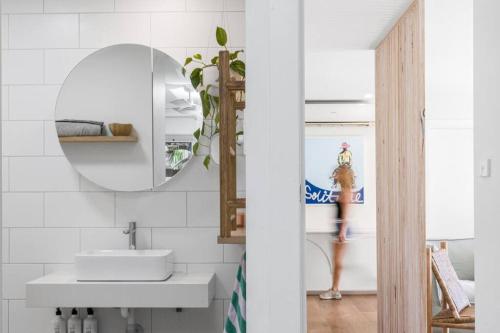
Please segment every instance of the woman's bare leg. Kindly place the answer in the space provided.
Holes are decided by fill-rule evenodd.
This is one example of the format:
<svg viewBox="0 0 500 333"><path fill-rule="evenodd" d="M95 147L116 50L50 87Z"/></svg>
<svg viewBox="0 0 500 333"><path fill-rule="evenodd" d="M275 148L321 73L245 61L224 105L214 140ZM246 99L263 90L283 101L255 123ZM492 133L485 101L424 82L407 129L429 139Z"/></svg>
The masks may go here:
<svg viewBox="0 0 500 333"><path fill-rule="evenodd" d="M340 279L342 273L343 267L343 261L346 247L346 243L342 242L335 241L333 244L333 249L334 253L333 260L334 264L333 277L333 281L332 290L337 291L339 291Z"/></svg>

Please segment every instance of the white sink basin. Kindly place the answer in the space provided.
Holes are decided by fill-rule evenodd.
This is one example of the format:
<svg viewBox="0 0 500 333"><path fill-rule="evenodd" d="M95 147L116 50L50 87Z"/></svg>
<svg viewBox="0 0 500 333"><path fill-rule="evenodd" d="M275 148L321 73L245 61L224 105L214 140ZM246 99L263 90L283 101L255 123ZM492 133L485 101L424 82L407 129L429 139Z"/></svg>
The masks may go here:
<svg viewBox="0 0 500 333"><path fill-rule="evenodd" d="M76 278L79 281L162 281L167 279L173 274L173 251L169 250L93 250L80 253L75 256Z"/></svg>

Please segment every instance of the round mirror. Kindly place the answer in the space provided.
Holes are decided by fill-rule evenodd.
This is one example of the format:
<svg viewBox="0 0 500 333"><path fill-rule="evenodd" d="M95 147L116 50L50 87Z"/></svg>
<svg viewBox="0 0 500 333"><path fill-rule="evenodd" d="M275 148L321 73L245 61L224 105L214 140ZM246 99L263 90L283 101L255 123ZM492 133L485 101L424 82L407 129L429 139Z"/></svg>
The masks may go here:
<svg viewBox="0 0 500 333"><path fill-rule="evenodd" d="M161 185L176 175L191 159L194 140L193 133L202 123L202 109L199 95L182 73L182 66L172 58L161 51L140 45L125 44L107 47L97 51L84 59L72 70L62 85L56 105L55 125L62 149L68 160L81 175L98 185L115 191L133 191L150 189Z"/></svg>

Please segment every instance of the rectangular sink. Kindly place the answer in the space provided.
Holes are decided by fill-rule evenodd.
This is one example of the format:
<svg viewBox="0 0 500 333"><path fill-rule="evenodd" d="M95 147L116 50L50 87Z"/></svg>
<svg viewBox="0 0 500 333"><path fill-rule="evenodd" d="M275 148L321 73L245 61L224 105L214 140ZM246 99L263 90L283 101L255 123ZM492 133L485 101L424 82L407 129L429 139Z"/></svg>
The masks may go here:
<svg viewBox="0 0 500 333"><path fill-rule="evenodd" d="M174 262L172 250L93 250L79 253L75 256L76 278L79 281L162 281L167 279L172 275Z"/></svg>

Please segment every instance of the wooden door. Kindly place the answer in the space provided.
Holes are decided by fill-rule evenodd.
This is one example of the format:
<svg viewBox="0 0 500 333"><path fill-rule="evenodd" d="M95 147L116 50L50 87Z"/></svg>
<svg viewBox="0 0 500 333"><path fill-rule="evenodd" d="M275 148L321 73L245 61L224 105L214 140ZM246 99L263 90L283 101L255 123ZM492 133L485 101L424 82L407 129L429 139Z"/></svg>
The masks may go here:
<svg viewBox="0 0 500 333"><path fill-rule="evenodd" d="M426 312L425 263L425 210L424 137L424 40L423 1L416 0L402 17L376 50L376 124L377 158L377 224L378 290L378 333L425 333Z"/></svg>

